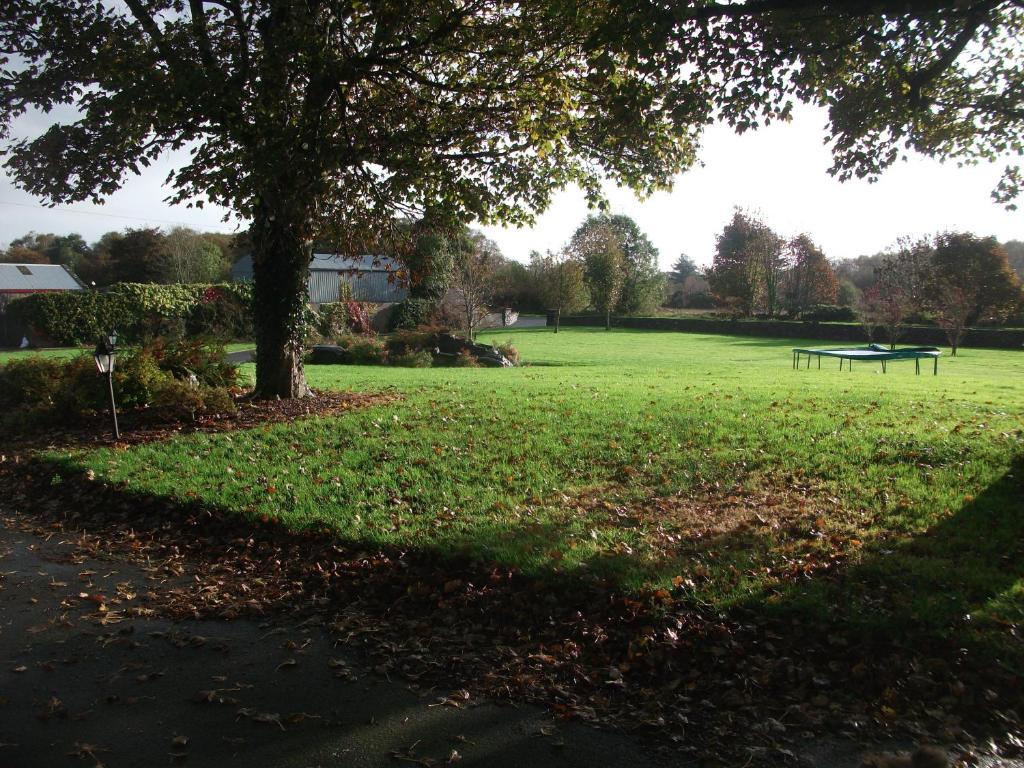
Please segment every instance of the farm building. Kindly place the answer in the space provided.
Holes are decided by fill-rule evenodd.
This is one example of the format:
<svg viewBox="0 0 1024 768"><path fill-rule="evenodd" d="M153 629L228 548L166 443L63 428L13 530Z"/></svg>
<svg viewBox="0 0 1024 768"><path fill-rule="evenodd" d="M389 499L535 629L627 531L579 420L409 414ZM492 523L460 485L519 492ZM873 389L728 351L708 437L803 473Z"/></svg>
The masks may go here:
<svg viewBox="0 0 1024 768"><path fill-rule="evenodd" d="M396 274L401 269L399 262L389 257L378 257L364 255L353 258L330 254L315 254L310 262L308 286L309 299L314 305L339 301L341 282L351 285L352 296L355 300L377 303L392 303L404 300L408 291ZM234 282L244 282L253 280L252 256L245 256L232 267L231 276Z"/></svg>
<svg viewBox="0 0 1024 768"><path fill-rule="evenodd" d="M0 346L19 346L29 333L29 329L10 317L6 307L13 301L35 293L77 291L85 287L72 272L63 265L43 264L17 264L0 263Z"/></svg>
<svg viewBox="0 0 1024 768"><path fill-rule="evenodd" d="M43 264L14 264L0 263L0 298L11 299L30 294L44 292L57 292L82 290L84 286L73 273L63 265Z"/></svg>

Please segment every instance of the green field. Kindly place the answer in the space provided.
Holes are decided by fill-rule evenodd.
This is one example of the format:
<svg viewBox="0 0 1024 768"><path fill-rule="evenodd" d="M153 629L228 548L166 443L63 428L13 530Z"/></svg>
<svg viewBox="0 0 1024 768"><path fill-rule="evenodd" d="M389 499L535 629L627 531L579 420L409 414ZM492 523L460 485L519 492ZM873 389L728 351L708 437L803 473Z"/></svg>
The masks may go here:
<svg viewBox="0 0 1024 768"><path fill-rule="evenodd" d="M684 599L724 609L739 605L801 612L862 628L965 637L1000 646L1020 664L1019 642L1011 639L1012 627L1024 618L1024 512L1020 485L1024 447L1024 353L968 349L939 361L939 375L915 375L912 362L891 364L884 376L877 364L861 363L840 374L836 360L794 372L789 349L805 342L635 331L530 329L489 334L489 341L513 340L527 365L513 370L309 366L312 386L357 391L394 391L404 398L388 406L226 435L199 434L127 449L62 454L60 460L142 493L202 500L228 514L275 517L294 527L329 528L333 535L364 548L379 546L517 568L547 579L599 578L624 591L663 587Z"/></svg>
<svg viewBox="0 0 1024 768"><path fill-rule="evenodd" d="M0 364L15 360L32 359L37 357L54 358L70 358L91 351L85 348L67 347L69 348L54 348L0 351Z"/></svg>
<svg viewBox="0 0 1024 768"><path fill-rule="evenodd" d="M13 360L31 359L36 357L57 358L69 358L85 354L91 354L94 347L65 347L63 348L53 348L18 350L0 351L0 364ZM225 345L226 351L233 352L254 349L254 342L234 342Z"/></svg>

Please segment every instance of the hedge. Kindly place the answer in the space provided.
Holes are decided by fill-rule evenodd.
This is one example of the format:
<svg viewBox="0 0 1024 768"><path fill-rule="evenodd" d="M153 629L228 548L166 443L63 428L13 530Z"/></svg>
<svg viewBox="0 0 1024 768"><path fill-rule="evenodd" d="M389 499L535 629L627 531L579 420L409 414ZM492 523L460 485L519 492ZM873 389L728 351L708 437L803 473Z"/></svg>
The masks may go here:
<svg viewBox="0 0 1024 768"><path fill-rule="evenodd" d="M801 339L812 339L867 343L867 337L864 328L858 324L828 323L768 320L726 320L691 318L613 317L611 326L625 328L676 331L695 333ZM1021 349L1024 345L1024 328L975 328L968 331L961 346L1000 349ZM948 346L948 341L943 330L937 327L910 326L905 328L899 340L901 344ZM560 326L604 326L605 320L602 316L573 316L560 318ZM548 312L547 325L554 326L554 312Z"/></svg>
<svg viewBox="0 0 1024 768"><path fill-rule="evenodd" d="M137 343L147 337L161 333L176 325L193 333L204 332L219 336L243 335L252 322L251 303L251 284L181 284L169 285L122 283L102 292L89 290L55 293L39 293L11 302L7 310L11 318L58 345L74 345L91 342L113 328L126 343Z"/></svg>

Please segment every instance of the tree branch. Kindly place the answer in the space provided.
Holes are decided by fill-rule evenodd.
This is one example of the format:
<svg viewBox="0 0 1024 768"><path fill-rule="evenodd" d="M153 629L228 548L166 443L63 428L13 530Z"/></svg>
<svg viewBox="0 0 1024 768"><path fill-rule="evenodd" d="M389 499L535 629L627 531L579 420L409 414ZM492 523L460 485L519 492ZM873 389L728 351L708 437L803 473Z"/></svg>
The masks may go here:
<svg viewBox="0 0 1024 768"><path fill-rule="evenodd" d="M166 39L153 17L143 6L139 0L125 0L125 3L134 17L149 36L169 66L172 65L173 59L172 51L168 48Z"/></svg>
<svg viewBox="0 0 1024 768"><path fill-rule="evenodd" d="M189 0L192 26L196 36L202 62L209 75L213 76L219 73L214 57L207 28L205 12L203 6L203 0Z"/></svg>
<svg viewBox="0 0 1024 768"><path fill-rule="evenodd" d="M921 90L941 75L946 69L952 65L974 37L979 28L983 23L988 12L999 3L991 2L975 7L970 14L968 21L949 47L929 66L910 74L907 78L907 83L911 89L910 99L912 104L919 107L925 103L921 96Z"/></svg>
<svg viewBox="0 0 1024 768"><path fill-rule="evenodd" d="M967 5L959 0L854 0L842 3L831 3L820 0L748 0L742 3L710 3L676 11L679 20L710 20L718 18L729 18L734 19L759 16L779 12L806 12L815 11L825 15L835 15L853 17L887 15L897 16L923 13L952 12L956 15L965 15L975 12L979 6L999 5L986 2ZM1011 4L1020 4L1022 0L1010 0Z"/></svg>

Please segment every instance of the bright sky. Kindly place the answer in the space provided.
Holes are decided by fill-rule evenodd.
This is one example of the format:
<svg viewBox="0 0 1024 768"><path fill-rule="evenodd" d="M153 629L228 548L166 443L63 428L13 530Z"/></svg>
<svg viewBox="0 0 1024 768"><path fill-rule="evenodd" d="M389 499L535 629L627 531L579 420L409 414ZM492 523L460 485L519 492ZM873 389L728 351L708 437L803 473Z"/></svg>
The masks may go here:
<svg viewBox="0 0 1024 768"><path fill-rule="evenodd" d="M989 198L1005 163L964 169L917 157L888 170L876 185L857 180L841 184L827 175L831 155L823 144L825 119L823 111L805 106L797 110L793 121L739 136L720 125L705 133L700 166L676 178L674 189L640 202L629 190L607 188L613 212L631 215L659 249L662 268L667 269L682 252L701 264L710 264L716 235L730 218L735 205L756 211L781 235L808 232L830 257L845 258L884 250L902 235L923 235L945 230L966 230L1004 240L1024 238L1024 211L1008 212ZM161 202L168 194L162 183L181 156L166 156L139 177L134 177L103 206L81 204L55 209L40 208L41 202L16 188L5 175L0 181L0 242L4 244L29 231L82 234L90 243L106 231L145 226L169 228L179 224L198 229L231 232L235 225L221 221L224 210L171 207ZM567 242L588 211L580 190L568 189L558 195L550 209L529 229L484 228L506 255L525 262L531 250L557 249Z"/></svg>

